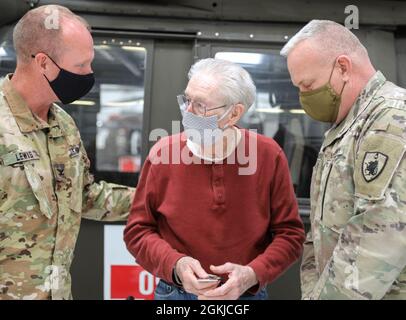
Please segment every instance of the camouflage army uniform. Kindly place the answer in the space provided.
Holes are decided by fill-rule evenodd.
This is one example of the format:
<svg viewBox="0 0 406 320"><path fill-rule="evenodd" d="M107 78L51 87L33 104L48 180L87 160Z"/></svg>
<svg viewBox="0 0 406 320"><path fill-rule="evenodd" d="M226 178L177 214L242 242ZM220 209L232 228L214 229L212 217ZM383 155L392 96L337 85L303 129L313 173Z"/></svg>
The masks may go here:
<svg viewBox="0 0 406 320"><path fill-rule="evenodd" d="M54 103L50 109L48 123L44 122L32 113L20 95L14 90L8 77L0 84L0 299L71 299L71 284L69 271L82 216L89 219L109 221L126 219L130 206L133 189L118 185L103 182L99 184L93 183L93 178L89 172L89 160L83 147L77 127L71 117Z"/></svg>
<svg viewBox="0 0 406 320"><path fill-rule="evenodd" d="M368 83L360 95L347 116L339 125L333 127L327 132L313 172L311 188L311 231L307 236L301 269L302 299L406 299L406 114L406 90L398 87L385 79L381 72L377 72Z"/></svg>

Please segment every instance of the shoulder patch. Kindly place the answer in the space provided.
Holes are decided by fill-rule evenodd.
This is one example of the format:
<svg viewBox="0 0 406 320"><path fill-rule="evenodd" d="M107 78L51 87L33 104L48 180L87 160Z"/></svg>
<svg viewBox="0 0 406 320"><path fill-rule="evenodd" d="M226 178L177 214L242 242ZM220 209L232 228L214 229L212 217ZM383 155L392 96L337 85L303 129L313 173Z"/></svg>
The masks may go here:
<svg viewBox="0 0 406 320"><path fill-rule="evenodd" d="M377 178L384 169L388 159L387 155L380 152L365 152L365 153L362 166L363 166L362 170L362 174L366 182L370 182Z"/></svg>
<svg viewBox="0 0 406 320"><path fill-rule="evenodd" d="M405 154L406 144L404 140L395 136L382 133L375 133L365 137L360 146L355 162L354 174L355 194L358 197L365 198L371 200L380 200L384 198L384 194L392 179L400 162Z"/></svg>

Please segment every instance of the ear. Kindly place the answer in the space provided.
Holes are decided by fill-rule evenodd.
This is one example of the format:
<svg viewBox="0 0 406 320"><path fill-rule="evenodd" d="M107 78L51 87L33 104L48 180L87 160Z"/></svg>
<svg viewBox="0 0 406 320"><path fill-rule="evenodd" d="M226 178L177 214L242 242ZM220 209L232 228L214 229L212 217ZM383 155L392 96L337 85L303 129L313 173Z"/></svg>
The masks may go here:
<svg viewBox="0 0 406 320"><path fill-rule="evenodd" d="M245 109L244 105L240 104L242 103L237 103L239 104L234 105L233 109L230 114L230 125L233 125L237 123L240 119L244 113Z"/></svg>
<svg viewBox="0 0 406 320"><path fill-rule="evenodd" d="M342 78L346 83L350 78L350 77L352 70L352 62L350 57L346 55L340 55L337 59L338 66L339 66L342 77Z"/></svg>
<svg viewBox="0 0 406 320"><path fill-rule="evenodd" d="M51 63L47 56L43 53L39 53L37 54L36 54L34 58L33 58L37 67L38 68L44 73L51 68Z"/></svg>

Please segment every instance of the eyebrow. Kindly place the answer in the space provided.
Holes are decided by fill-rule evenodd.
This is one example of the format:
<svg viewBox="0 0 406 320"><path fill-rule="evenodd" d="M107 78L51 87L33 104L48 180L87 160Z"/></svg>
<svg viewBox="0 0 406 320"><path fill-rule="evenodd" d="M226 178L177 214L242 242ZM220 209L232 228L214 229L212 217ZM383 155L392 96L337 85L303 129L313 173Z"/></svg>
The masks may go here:
<svg viewBox="0 0 406 320"><path fill-rule="evenodd" d="M195 96L194 99L191 99L197 102L205 104L204 100L203 102L204 98L201 96ZM187 93L185 89L184 94L185 96L189 98L191 98L190 94Z"/></svg>

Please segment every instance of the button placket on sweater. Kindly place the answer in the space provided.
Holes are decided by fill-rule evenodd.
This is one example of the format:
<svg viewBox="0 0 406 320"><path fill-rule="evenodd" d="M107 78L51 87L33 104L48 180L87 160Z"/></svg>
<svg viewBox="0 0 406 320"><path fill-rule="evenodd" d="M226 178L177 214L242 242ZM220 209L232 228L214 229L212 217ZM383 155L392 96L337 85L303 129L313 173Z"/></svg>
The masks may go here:
<svg viewBox="0 0 406 320"><path fill-rule="evenodd" d="M224 171L223 164L213 164L212 167L212 187L214 195L214 201L215 205L219 205L224 206L225 202L225 196L224 175Z"/></svg>

